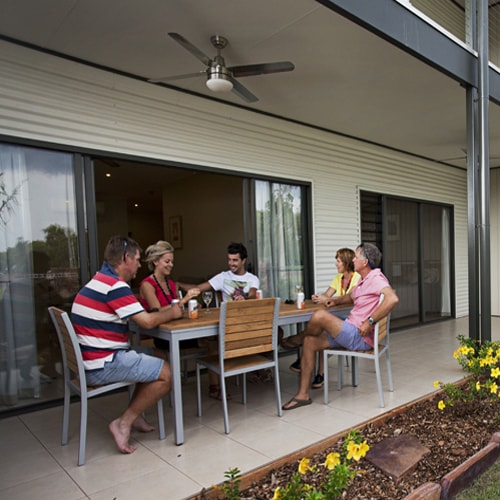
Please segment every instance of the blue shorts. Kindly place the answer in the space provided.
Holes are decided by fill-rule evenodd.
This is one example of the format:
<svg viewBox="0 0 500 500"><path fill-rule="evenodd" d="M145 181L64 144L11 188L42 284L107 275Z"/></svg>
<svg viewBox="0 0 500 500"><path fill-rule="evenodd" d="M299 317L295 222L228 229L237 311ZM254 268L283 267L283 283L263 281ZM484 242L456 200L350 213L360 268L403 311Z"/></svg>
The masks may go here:
<svg viewBox="0 0 500 500"><path fill-rule="evenodd" d="M139 347L128 350L120 350L115 353L112 361L106 362L103 368L99 369L86 371L86 380L88 385L101 385L116 382L130 382L143 383L152 382L158 380L161 371L164 363L163 359L152 356L152 349L147 347Z"/></svg>
<svg viewBox="0 0 500 500"><path fill-rule="evenodd" d="M331 349L334 348L341 347L351 351L364 350L370 350L374 348L367 343L366 343L356 327L351 323L343 321L342 329L338 336L334 338L326 331Z"/></svg>

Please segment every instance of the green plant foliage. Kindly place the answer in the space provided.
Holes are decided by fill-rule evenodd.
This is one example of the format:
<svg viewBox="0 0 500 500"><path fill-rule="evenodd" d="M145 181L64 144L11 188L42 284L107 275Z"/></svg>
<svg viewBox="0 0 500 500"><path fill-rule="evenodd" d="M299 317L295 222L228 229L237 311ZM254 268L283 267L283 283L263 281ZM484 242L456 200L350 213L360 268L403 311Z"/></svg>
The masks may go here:
<svg viewBox="0 0 500 500"><path fill-rule="evenodd" d="M498 385L500 376L500 342L487 341L482 344L475 340L459 335L457 338L461 344L453 354L454 357L460 365L466 372L472 374L468 384L464 386L457 386L453 384L434 381L434 387L443 389L443 397L438 403L438 408L443 411L446 408L453 408L461 404L470 403L478 399L488 399L492 400L500 397L500 389Z"/></svg>

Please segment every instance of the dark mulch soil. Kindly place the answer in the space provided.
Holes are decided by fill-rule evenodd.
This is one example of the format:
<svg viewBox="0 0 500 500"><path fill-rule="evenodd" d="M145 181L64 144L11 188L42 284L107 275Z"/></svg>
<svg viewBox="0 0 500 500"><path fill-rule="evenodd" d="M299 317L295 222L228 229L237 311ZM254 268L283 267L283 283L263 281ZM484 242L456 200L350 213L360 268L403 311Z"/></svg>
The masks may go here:
<svg viewBox="0 0 500 500"><path fill-rule="evenodd" d="M351 499L402 499L416 488L426 482L440 482L441 477L455 468L488 444L493 434L499 430L500 416L500 398L493 403L486 401L460 404L442 411L436 407L440 397L436 395L434 399L419 402L411 406L409 410L388 419L382 427L375 427L372 423L360 431L370 447L386 438L404 434L415 435L423 445L432 451L418 463L417 469L400 479L397 484L380 470L369 463L366 459L362 459L356 466L358 473L348 489L344 498ZM272 499L276 486L286 485L293 473L297 471L298 461L280 468L242 493L240 498L250 500ZM333 446L311 457L311 463L323 464L327 454L332 451L340 451L341 443L339 442ZM308 476L308 481L319 487L324 478L321 472L312 477ZM326 469L319 467L321 471Z"/></svg>

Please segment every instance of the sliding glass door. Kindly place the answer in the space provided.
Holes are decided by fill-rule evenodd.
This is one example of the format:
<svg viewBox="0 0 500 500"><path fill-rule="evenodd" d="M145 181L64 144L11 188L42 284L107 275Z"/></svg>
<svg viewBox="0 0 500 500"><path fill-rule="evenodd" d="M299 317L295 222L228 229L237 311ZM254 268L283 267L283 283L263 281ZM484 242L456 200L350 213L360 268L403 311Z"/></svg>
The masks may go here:
<svg viewBox="0 0 500 500"><path fill-rule="evenodd" d="M39 401L61 397L59 348L55 334L49 322L47 307L53 305L68 308L80 285L76 222L76 211L73 166L74 155L0 143L0 412L16 406L29 405Z"/></svg>
<svg viewBox="0 0 500 500"><path fill-rule="evenodd" d="M294 300L297 287L301 287L308 297L310 284L304 278L310 275L306 269L308 259L304 258L308 252L306 242L311 240L305 222L305 187L301 186L257 180L254 185L255 193L255 225L257 257L257 270L261 281L261 285L267 296L278 296L284 299L290 298Z"/></svg>
<svg viewBox="0 0 500 500"><path fill-rule="evenodd" d="M375 242L383 252L383 270L398 294L400 301L392 316L392 326L403 327L451 317L454 313L454 305L452 299L452 210L450 206L363 192L361 196L362 202L362 240Z"/></svg>

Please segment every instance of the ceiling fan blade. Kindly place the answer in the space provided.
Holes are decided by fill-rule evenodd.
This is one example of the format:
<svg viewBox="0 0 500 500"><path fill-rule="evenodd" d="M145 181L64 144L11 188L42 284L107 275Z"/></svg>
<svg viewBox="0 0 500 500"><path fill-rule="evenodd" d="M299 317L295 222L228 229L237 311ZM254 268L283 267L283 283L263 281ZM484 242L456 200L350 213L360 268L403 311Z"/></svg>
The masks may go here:
<svg viewBox="0 0 500 500"><path fill-rule="evenodd" d="M187 40L181 35L177 33L173 32L169 32L168 35L187 50L198 59L206 65L209 66L211 65L212 61L209 57L196 47Z"/></svg>
<svg viewBox="0 0 500 500"><path fill-rule="evenodd" d="M235 79L233 78L229 78L233 84L232 92L233 92L237 95L244 100L248 102L254 102L258 101L258 98L253 94L245 87Z"/></svg>
<svg viewBox="0 0 500 500"><path fill-rule="evenodd" d="M247 65L229 67L229 69L235 77L242 77L281 72L292 71L295 67L293 63L288 61L283 61L279 62Z"/></svg>
<svg viewBox="0 0 500 500"><path fill-rule="evenodd" d="M197 71L199 72L185 74L166 77L148 79L149 82L153 83L157 83L166 82L195 77L203 75L207 75L205 70L202 71Z"/></svg>

